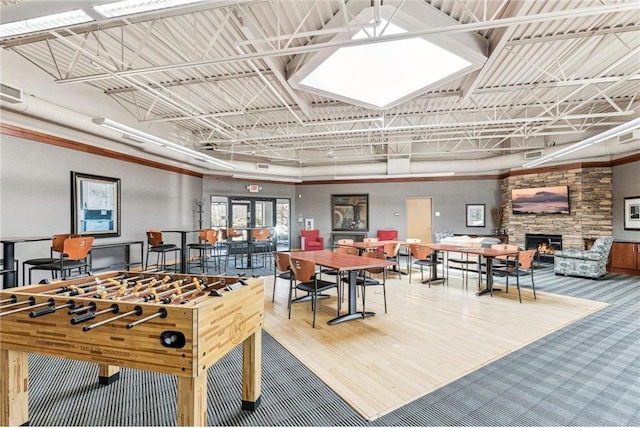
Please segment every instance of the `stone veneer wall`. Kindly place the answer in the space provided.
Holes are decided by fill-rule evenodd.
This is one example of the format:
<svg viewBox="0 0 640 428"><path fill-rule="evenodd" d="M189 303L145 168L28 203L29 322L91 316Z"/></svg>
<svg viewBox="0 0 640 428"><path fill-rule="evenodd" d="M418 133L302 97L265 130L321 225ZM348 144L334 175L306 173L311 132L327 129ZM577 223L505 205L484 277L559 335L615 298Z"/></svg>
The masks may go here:
<svg viewBox="0 0 640 428"><path fill-rule="evenodd" d="M501 195L503 203L504 215L503 227L508 231L509 242L523 248L525 243L525 234L530 233L563 235L563 248L583 248L583 238L595 238L599 236L612 235L612 171L610 167L595 167L593 168L578 168L561 171L553 171L511 176L502 180L501 187ZM526 214L512 215L511 190L518 188L525 188L555 186L569 185L570 214L548 214L544 215Z"/></svg>

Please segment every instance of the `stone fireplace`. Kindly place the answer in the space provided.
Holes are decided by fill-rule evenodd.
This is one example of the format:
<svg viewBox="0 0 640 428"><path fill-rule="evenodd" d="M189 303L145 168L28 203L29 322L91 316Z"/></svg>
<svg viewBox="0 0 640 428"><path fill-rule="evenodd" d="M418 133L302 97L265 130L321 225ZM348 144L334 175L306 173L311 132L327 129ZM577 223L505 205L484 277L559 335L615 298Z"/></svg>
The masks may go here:
<svg viewBox="0 0 640 428"><path fill-rule="evenodd" d="M556 250L562 250L562 235L548 234L525 234L525 250L533 249L537 249L540 262L553 263L553 255Z"/></svg>

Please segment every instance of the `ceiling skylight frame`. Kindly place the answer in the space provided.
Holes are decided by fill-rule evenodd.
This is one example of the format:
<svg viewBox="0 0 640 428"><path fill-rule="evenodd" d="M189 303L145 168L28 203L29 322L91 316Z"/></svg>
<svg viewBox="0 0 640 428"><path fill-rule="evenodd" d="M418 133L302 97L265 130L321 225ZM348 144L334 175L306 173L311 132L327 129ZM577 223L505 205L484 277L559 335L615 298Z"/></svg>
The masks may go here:
<svg viewBox="0 0 640 428"><path fill-rule="evenodd" d="M366 7L359 11L350 11L348 16L355 16L350 25L357 29L367 28L372 32L372 23L377 17L403 29L408 35L398 42L414 39L417 43L428 42L440 48L453 53L468 62L468 65L451 74L439 78L427 84L420 84L413 90L406 90L401 94L390 100L378 102L365 96L361 98L350 93L345 94L306 84L314 71L341 50L363 47L369 50L377 45L392 44L396 41L378 42L338 48L320 50L311 57L299 56L294 59L287 68L289 76L288 82L294 88L352 104L376 110L385 110L448 80L464 75L482 67L487 59L486 53L488 41L477 34L468 32L462 33L432 34L420 37L412 37L410 33L435 28L461 24L427 3L423 2L405 2L399 10L394 5L399 2L387 2L376 11L374 7ZM343 32L328 40L317 39L316 43L328 42L337 43L350 41L358 33L355 31L350 33ZM340 24L343 19L340 12L324 28L329 28ZM390 82L399 77L393 75L385 77L382 84ZM355 83L345 86L350 88L359 82L355 79ZM377 32L385 26L379 25ZM358 2L349 2L349 6ZM349 71L345 70L346 79ZM403 65L399 63L398 70Z"/></svg>
<svg viewBox="0 0 640 428"><path fill-rule="evenodd" d="M176 7L184 6L201 2L204 0L125 0L116 2L93 6L94 11L107 18L116 18L135 14L139 14L158 11Z"/></svg>

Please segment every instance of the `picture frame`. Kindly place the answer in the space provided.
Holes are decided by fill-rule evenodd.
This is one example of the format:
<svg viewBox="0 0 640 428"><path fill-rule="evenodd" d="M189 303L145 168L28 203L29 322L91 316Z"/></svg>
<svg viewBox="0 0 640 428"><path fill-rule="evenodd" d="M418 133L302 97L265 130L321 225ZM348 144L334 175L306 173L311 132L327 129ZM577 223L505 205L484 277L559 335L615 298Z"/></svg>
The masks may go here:
<svg viewBox="0 0 640 428"><path fill-rule="evenodd" d="M305 219L305 230L314 230L314 219Z"/></svg>
<svg viewBox="0 0 640 428"><path fill-rule="evenodd" d="M466 227L485 227L485 204L466 204Z"/></svg>
<svg viewBox="0 0 640 428"><path fill-rule="evenodd" d="M121 194L121 184L120 179L76 172L71 171L71 203L72 223L71 227L72 233L82 236L105 237L116 237L121 235L121 206L120 202Z"/></svg>
<svg viewBox="0 0 640 428"><path fill-rule="evenodd" d="M331 195L332 227L332 231L369 231L369 194L347 194L345 195Z"/></svg>
<svg viewBox="0 0 640 428"><path fill-rule="evenodd" d="M624 230L640 230L640 196L636 196L632 197L624 197Z"/></svg>

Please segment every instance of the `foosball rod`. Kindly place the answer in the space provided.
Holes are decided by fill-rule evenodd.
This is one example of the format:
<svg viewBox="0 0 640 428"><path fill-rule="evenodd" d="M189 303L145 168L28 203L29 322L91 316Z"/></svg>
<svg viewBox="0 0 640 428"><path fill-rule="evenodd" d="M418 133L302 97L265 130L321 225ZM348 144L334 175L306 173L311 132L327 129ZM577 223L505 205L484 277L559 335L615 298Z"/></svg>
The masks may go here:
<svg viewBox="0 0 640 428"><path fill-rule="evenodd" d="M48 305L53 306L56 302L52 299L47 300L49 301L39 304L37 304L31 305L27 307L18 309L13 309L15 310L0 313L0 317L11 314L28 310Z"/></svg>
<svg viewBox="0 0 640 428"><path fill-rule="evenodd" d="M11 304L0 307L0 310L21 305L28 303L31 305L35 304L35 298L32 296L25 300L20 302L16 302Z"/></svg>
<svg viewBox="0 0 640 428"><path fill-rule="evenodd" d="M104 320L100 322L90 325L83 327L83 331L86 332L90 330L112 322L117 320L128 316L135 315L140 316L143 311L141 306L135 306L133 310Z"/></svg>
<svg viewBox="0 0 640 428"><path fill-rule="evenodd" d="M223 283L223 281L219 281L209 284L205 284L205 285L186 292L175 295L172 295L168 298L162 298L159 303L168 304L178 299L183 299L193 294L206 292L208 289L216 285Z"/></svg>
<svg viewBox="0 0 640 428"><path fill-rule="evenodd" d="M104 314L112 311L116 315L119 311L119 306L115 303L110 306L112 307L100 311L94 312L85 313L71 319L70 323L73 325L79 324L79 323L94 319L96 316Z"/></svg>
<svg viewBox="0 0 640 428"><path fill-rule="evenodd" d="M127 329L130 329L138 325L156 318L158 317L162 318L166 318L168 313L166 309L167 308L160 308L157 313L138 320L128 324L126 326Z"/></svg>
<svg viewBox="0 0 640 428"><path fill-rule="evenodd" d="M48 314L53 313L57 310L69 307L72 309L76 306L73 300L69 300L67 303L59 306L50 306L36 311L32 311L29 315L32 319L33 318L41 316Z"/></svg>
<svg viewBox="0 0 640 428"><path fill-rule="evenodd" d="M96 298L108 300L118 296L121 301L123 297L128 298L135 293L147 291L156 286L156 283L153 282L154 279L145 286L147 287L139 287L139 282L137 282L130 287L126 287L120 296L117 295L123 290L124 285L118 286L108 287L94 294L100 294L100 297L93 296ZM185 280L180 279L175 281L171 283L166 283L173 278L169 276L165 276L159 283L157 287L162 287L163 290L175 283L180 283ZM109 293L103 294L103 292L109 290L111 291ZM130 292L126 294L126 290L130 290ZM146 293L142 295L149 294Z"/></svg>
<svg viewBox="0 0 640 428"><path fill-rule="evenodd" d="M107 287L97 288L94 290L86 292L82 297L93 297L97 299L107 299L115 294L124 287L126 291L126 289L132 289L136 287L139 281L129 286L121 283L111 285ZM158 279L156 278L149 278L142 280L152 283Z"/></svg>
<svg viewBox="0 0 640 428"><path fill-rule="evenodd" d="M8 299L0 300L0 304L11 302L12 303L16 303L17 301L17 297L15 295L11 295Z"/></svg>
<svg viewBox="0 0 640 428"><path fill-rule="evenodd" d="M81 283L82 284L67 285L54 289L48 290L41 292L44 294L55 294L64 292L69 291L73 288L70 287L82 288L91 286L99 284L106 280L96 277L91 282ZM120 278L127 277L129 274L124 274L114 278Z"/></svg>

